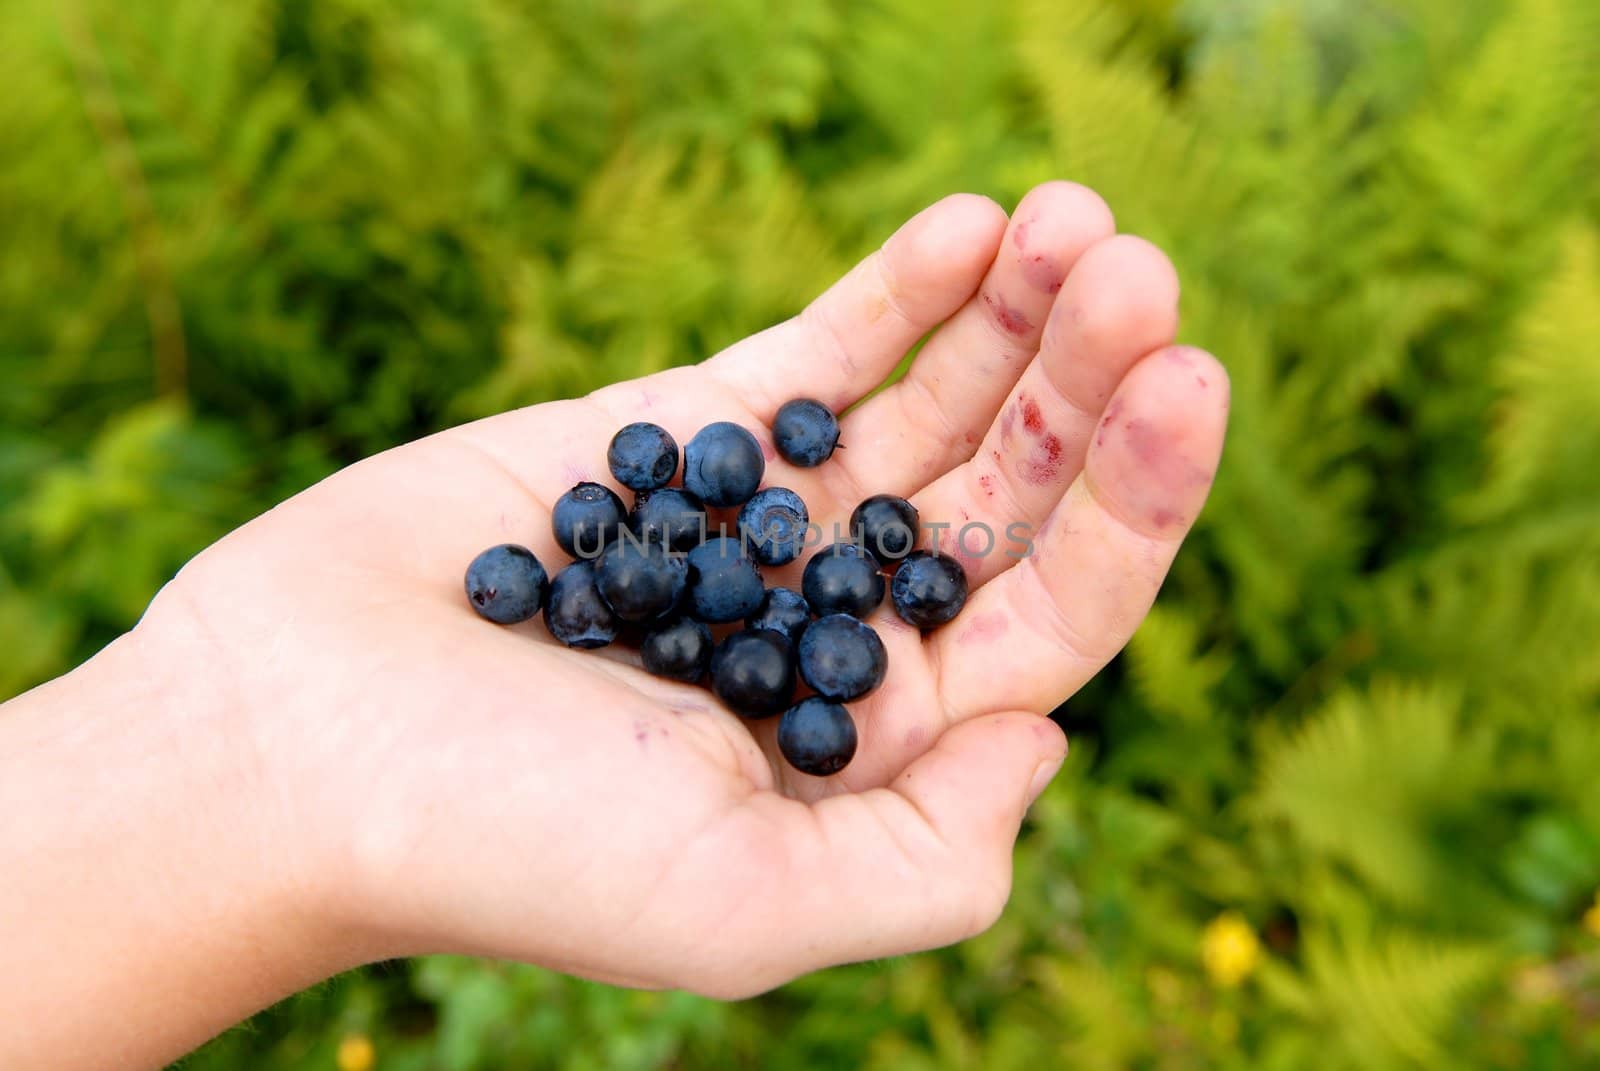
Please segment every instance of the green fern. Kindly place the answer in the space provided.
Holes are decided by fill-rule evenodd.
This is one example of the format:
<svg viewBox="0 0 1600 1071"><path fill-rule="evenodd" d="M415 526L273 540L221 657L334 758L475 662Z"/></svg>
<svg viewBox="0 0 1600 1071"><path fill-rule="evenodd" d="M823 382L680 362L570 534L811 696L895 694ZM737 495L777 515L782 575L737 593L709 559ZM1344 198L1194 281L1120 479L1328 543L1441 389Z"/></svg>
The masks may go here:
<svg viewBox="0 0 1600 1071"><path fill-rule="evenodd" d="M1367 695L1351 691L1332 698L1326 709L1282 742L1268 745L1261 758L1261 785L1255 805L1264 816L1285 821L1301 851L1349 864L1376 891L1413 910L1423 908L1432 898L1448 894L1453 879L1450 845L1439 840L1442 824L1470 812L1494 783L1494 743L1487 735L1463 730L1460 696L1443 687L1380 683Z"/></svg>
<svg viewBox="0 0 1600 1071"><path fill-rule="evenodd" d="M1393 1068L1434 1068L1452 1065L1464 1033L1461 1020L1466 1001L1480 991L1505 958L1491 947L1458 942L1445 943L1396 931L1348 942L1310 933L1304 945L1307 970L1325 1016L1321 1024L1329 1044L1349 1055L1347 1066L1368 1069Z"/></svg>

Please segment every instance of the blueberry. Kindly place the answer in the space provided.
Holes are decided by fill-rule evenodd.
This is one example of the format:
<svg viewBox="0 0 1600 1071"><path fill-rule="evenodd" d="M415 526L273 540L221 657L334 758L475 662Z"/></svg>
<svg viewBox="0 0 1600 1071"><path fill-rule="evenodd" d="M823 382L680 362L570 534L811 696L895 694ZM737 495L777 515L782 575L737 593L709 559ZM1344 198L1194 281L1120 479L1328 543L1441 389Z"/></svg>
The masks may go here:
<svg viewBox="0 0 1600 1071"><path fill-rule="evenodd" d="M590 559L598 557L605 548L620 532L624 524L625 510L621 499L609 488L597 483L583 481L557 499L552 512L552 527L556 541L566 553L576 558Z"/></svg>
<svg viewBox="0 0 1600 1071"><path fill-rule="evenodd" d="M796 643L811 620L810 607L800 593L788 588L779 587L768 590L755 613L745 619L748 629L766 629L783 635L792 648Z"/></svg>
<svg viewBox="0 0 1600 1071"><path fill-rule="evenodd" d="M465 575L465 588L470 604L483 617L498 624L512 624L528 620L538 613L549 587L546 570L530 550L519 545L505 544L484 550L470 564Z"/></svg>
<svg viewBox="0 0 1600 1071"><path fill-rule="evenodd" d="M659 426L649 422L636 422L623 427L612 439L607 452L607 462L613 476L624 486L637 492L654 490L665 486L678 471L678 446L672 436Z"/></svg>
<svg viewBox="0 0 1600 1071"><path fill-rule="evenodd" d="M764 587L757 567L743 551L738 539L718 535L692 550L687 554L689 607L694 617L709 623L725 623L742 619L756 610L764 596Z"/></svg>
<svg viewBox="0 0 1600 1071"><path fill-rule="evenodd" d="M820 551L806 564L802 579L802 591L813 612L820 615L844 612L863 619L882 601L886 586L877 561L871 553L858 545L840 542Z"/></svg>
<svg viewBox="0 0 1600 1071"><path fill-rule="evenodd" d="M935 628L953 619L964 606L968 593L968 581L962 565L949 555L927 551L916 551L902 561L892 582L892 598L895 610L904 621L921 629Z"/></svg>
<svg viewBox="0 0 1600 1071"><path fill-rule="evenodd" d="M819 401L804 398L788 401L777 411L772 427L776 451L789 463L799 467L815 467L827 460L835 450L839 436L839 427L835 415Z"/></svg>
<svg viewBox="0 0 1600 1071"><path fill-rule="evenodd" d="M887 652L876 632L857 618L846 614L831 614L811 623L801 637L798 646L799 670L805 681L821 695L839 701L849 701L868 694L882 683L887 670Z"/></svg>
<svg viewBox="0 0 1600 1071"><path fill-rule="evenodd" d="M607 548L596 564L596 585L601 596L616 615L624 621L639 622L661 617L677 606L686 586L687 566L683 557L657 543L640 543L630 533Z"/></svg>
<svg viewBox="0 0 1600 1071"><path fill-rule="evenodd" d="M843 705L820 696L812 696L801 701L783 714L778 726L777 741L780 752L793 768L810 775L824 777L838 772L850 762L857 748L857 732L853 721Z"/></svg>
<svg viewBox="0 0 1600 1071"><path fill-rule="evenodd" d="M719 507L737 506L748 500L760 486L765 467L765 460L758 440L747 429L730 422L716 422L700 430L686 446L684 457L684 486L708 505Z"/></svg>
<svg viewBox="0 0 1600 1071"><path fill-rule="evenodd" d="M899 561L912 551L917 539L920 514L907 499L885 494L871 496L857 506L850 519L850 530L853 537L884 563Z"/></svg>
<svg viewBox="0 0 1600 1071"><path fill-rule="evenodd" d="M798 494L788 488L769 487L758 491L741 508L738 519L739 529L754 558L761 564L775 566L787 564L799 556L809 520L807 507Z"/></svg>
<svg viewBox="0 0 1600 1071"><path fill-rule="evenodd" d="M713 691L723 703L736 713L747 718L764 718L780 713L791 703L795 686L795 663L793 654L781 636L765 631L742 631L728 636L716 649L710 664Z"/></svg>
<svg viewBox="0 0 1600 1071"><path fill-rule="evenodd" d="M607 645L615 639L620 623L600 595L596 585L595 564L589 561L575 561L558 572L551 583L545 614L546 625L553 637L571 648L597 648Z"/></svg>
<svg viewBox="0 0 1600 1071"><path fill-rule="evenodd" d="M708 667L713 652L713 640L709 629L705 624L686 617L680 617L647 633L640 647L644 668L656 676L693 683L699 681Z"/></svg>
<svg viewBox="0 0 1600 1071"><path fill-rule="evenodd" d="M627 522L630 532L642 541L661 541L672 550L685 551L697 545L706 538L707 519L704 505L696 495L678 488L661 488L637 494Z"/></svg>

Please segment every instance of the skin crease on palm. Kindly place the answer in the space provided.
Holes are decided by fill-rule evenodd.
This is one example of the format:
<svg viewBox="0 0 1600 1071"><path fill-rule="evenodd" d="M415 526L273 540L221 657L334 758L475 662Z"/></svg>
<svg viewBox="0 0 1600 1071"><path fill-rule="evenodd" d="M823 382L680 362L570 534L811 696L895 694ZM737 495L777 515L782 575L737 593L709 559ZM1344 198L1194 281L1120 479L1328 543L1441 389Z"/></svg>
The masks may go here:
<svg viewBox="0 0 1600 1071"><path fill-rule="evenodd" d="M1101 669L1137 627L1207 493L1220 453L1228 403L1228 377L1209 354L1176 345L1178 282L1166 256L1143 240L1116 234L1110 209L1089 189L1059 181L1033 189L1010 216L988 199L956 194L923 211L802 313L701 363L455 428L356 464L240 529L192 561L155 601L138 631L181 666L236 763L234 788L252 802L251 830L281 877L349 933L357 960L446 950L520 959L602 980L738 997L826 965L939 946L984 930L1004 908L1018 823L1065 753L1063 734L1044 715ZM910 496L925 521L1033 525L1033 557L963 556L974 590L963 614L924 638L883 607L872 617L891 659L885 686L853 707L861 744L848 770L826 781L793 772L776 756L774 720L748 724L721 708L707 690L650 678L627 650L566 651L535 621L504 629L479 620L462 596L462 571L478 550L501 541L529 545L553 573L565 560L549 534L550 505L578 480L605 481L608 438L629 421L655 421L682 443L712 420L738 421L771 446L768 424L783 401L804 394L842 411L842 451L815 470L769 461L766 483L795 488L826 530L874 492ZM907 377L879 394L871 391L931 331ZM797 587L803 560L767 577Z"/></svg>

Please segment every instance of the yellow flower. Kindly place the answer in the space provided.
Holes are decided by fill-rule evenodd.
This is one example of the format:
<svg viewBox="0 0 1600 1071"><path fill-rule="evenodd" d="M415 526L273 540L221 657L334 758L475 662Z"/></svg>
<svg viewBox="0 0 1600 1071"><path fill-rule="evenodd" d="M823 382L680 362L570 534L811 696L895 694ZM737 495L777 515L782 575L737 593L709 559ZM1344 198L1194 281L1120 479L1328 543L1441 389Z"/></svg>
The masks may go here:
<svg viewBox="0 0 1600 1071"><path fill-rule="evenodd" d="M338 1047L336 1061L339 1071L369 1071L375 1064L375 1048L371 1040L362 1034L344 1036Z"/></svg>
<svg viewBox="0 0 1600 1071"><path fill-rule="evenodd" d="M1596 937L1600 937L1600 891L1597 891L1594 904L1590 906L1583 916L1583 925L1588 932Z"/></svg>
<svg viewBox="0 0 1600 1071"><path fill-rule="evenodd" d="M1202 959L1206 972L1216 984L1226 987L1235 987L1251 975L1259 965L1262 955L1261 946L1252 928L1237 912L1227 911L1217 916L1206 926L1202 939Z"/></svg>

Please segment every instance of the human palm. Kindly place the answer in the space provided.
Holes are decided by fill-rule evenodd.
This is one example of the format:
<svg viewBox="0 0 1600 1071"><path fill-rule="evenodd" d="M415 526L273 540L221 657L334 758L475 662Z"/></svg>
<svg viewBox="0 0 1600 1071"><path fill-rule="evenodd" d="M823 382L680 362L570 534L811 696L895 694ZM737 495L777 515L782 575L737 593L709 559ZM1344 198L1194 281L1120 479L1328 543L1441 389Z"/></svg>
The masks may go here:
<svg viewBox="0 0 1600 1071"><path fill-rule="evenodd" d="M192 562L150 611L227 699L227 732L245 739L266 845L281 856L286 881L320 889L369 958L443 950L511 957L610 981L741 996L820 966L949 943L987 927L1005 904L1017 825L1066 749L1047 713L1117 652L1141 619L1210 486L1226 419L1227 377L1209 355L1173 345L1178 286L1168 261L1150 244L1114 234L1110 212L1089 190L1057 182L1033 190L1009 220L991 201L958 195L927 209L800 315L701 363L459 427L356 464L238 531ZM974 591L961 617L925 637L882 608L870 619L889 651L885 685L852 709L861 737L853 764L825 781L794 772L777 757L773 723L740 720L704 690L648 676L625 650L567 651L536 622L498 629L475 616L461 592L462 569L481 548L500 541L527 544L553 572L565 561L550 532L550 505L578 480L605 480L605 447L614 430L635 419L659 423L682 442L711 420L735 420L764 439L778 405L808 395L842 411L842 451L816 470L770 463L766 481L798 490L825 532L874 492L909 496L967 568ZM913 345L934 332L902 381L871 394ZM987 555L980 535L955 548L953 531L980 522L999 537ZM1020 561L1006 555L1008 526L1031 536L1033 553ZM768 582L798 586L798 565L769 572Z"/></svg>

